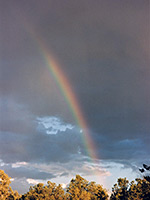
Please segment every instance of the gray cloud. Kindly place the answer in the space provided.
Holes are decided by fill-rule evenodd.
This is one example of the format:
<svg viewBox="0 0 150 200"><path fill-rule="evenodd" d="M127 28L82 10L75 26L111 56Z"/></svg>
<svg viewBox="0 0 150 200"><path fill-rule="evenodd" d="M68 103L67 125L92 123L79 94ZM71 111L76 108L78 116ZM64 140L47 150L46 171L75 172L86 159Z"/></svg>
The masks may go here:
<svg viewBox="0 0 150 200"><path fill-rule="evenodd" d="M79 158L82 163L87 153L82 140L82 134L74 116L59 87L55 79L48 68L42 50L37 41L38 36L42 42L55 57L64 73L68 78L81 107L90 130L91 138L94 142L99 158L116 162L126 163L135 159L139 162L147 158L150 150L149 144L150 140L149 133L150 127L149 123L150 119L150 95L149 90L150 86L149 33L149 4L147 0L127 1L118 0L98 1L85 0L81 1L65 0L61 1L47 0L43 2L36 0L31 0L29 4L26 0L19 1L15 0L13 1L0 1L0 44L1 48L0 57L0 132L0 158L6 163L12 163L24 161L35 163L47 163L58 162L67 163ZM46 133L49 129L39 126L36 118L43 119L46 117L56 117L66 123L73 125L73 129L59 130L56 135L47 135ZM69 166L71 171L72 165Z"/></svg>
<svg viewBox="0 0 150 200"><path fill-rule="evenodd" d="M51 173L41 171L38 169L34 168L31 166L30 168L29 164L26 168L26 166L15 167L11 167L11 165L6 165L5 167L5 165L1 168L4 168L6 173L11 174L12 178L25 178L40 179L51 179L55 177L55 175Z"/></svg>
<svg viewBox="0 0 150 200"><path fill-rule="evenodd" d="M43 162L47 163L55 161L64 162L74 159L73 155L75 156L79 154L79 147L80 149L80 154L87 155L83 142L82 138L82 134L79 128L63 122L60 118L52 116L47 116L40 118L35 116L24 106L16 103L15 101L7 97L1 99L1 115L2 113L1 124L2 124L0 132L0 157L4 162L8 163L20 161L35 162ZM48 131L57 131L57 134L47 134Z"/></svg>
<svg viewBox="0 0 150 200"><path fill-rule="evenodd" d="M95 164L90 162L83 158L78 159L78 160L75 159L70 161L66 163L58 162L53 162L49 164L41 163L29 162L31 163L24 162L20 162L9 164L4 163L0 162L1 169L5 170L6 174L7 172L10 177L10 173L12 178L12 182L11 184L13 188L18 190L23 193L28 189L30 185L34 185L40 182L46 183L49 180L53 182L55 179L60 178L67 178L67 180L70 176L70 179L77 174L79 174L82 176L92 176L93 174L97 174L97 176L110 176L110 175L109 171L104 168L100 162L96 163ZM16 186L19 180L22 182L20 184L21 188Z"/></svg>
<svg viewBox="0 0 150 200"><path fill-rule="evenodd" d="M1 113L0 118L0 131L9 132L13 132L20 135L21 134L26 135L30 134L31 135L34 131L36 127L36 123L34 121L35 116L29 111L27 106L24 105L19 103L13 99L9 96L1 96L0 101L0 109Z"/></svg>

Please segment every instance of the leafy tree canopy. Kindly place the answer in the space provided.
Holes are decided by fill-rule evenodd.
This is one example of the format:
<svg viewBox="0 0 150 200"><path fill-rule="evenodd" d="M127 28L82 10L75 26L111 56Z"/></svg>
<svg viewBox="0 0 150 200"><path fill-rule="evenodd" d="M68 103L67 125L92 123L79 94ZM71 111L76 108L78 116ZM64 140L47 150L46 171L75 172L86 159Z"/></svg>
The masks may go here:
<svg viewBox="0 0 150 200"><path fill-rule="evenodd" d="M112 193L110 199L113 200L149 200L150 198L150 182L145 179L146 178L141 179L139 178L134 181L133 180L130 184L129 181L125 178L119 178L117 183L116 183L112 189Z"/></svg>
<svg viewBox="0 0 150 200"><path fill-rule="evenodd" d="M10 177L6 174L5 173L3 170L0 170L0 199L3 200L14 200L19 199L20 196L17 191L13 191L11 187L9 186L11 182L10 179Z"/></svg>
<svg viewBox="0 0 150 200"><path fill-rule="evenodd" d="M69 194L69 199L72 200L79 200L77 199L84 200L94 200L99 199L104 200L108 199L108 195L105 189L103 189L101 185L97 184L94 183L96 182L89 182L85 179L78 175L76 175L76 178L71 180L71 181L67 189L67 191Z"/></svg>
<svg viewBox="0 0 150 200"><path fill-rule="evenodd" d="M95 183L96 182L90 182L83 178L79 175L76 175L75 179L71 180L68 186L65 190L59 184L58 186L54 183L48 181L46 185L42 183L38 183L37 185L30 187L28 192L23 195L19 195L17 191L13 191L11 187L10 186L11 180L10 182L10 177L2 170L0 170L0 200L55 200L98 200L96 199L102 200L106 200L108 199L108 195L106 190L100 185ZM110 200L149 200L150 198L150 182L147 178L143 177L143 179L138 178L134 181L130 182L125 178L119 178L116 184L113 186L112 191L110 198Z"/></svg>

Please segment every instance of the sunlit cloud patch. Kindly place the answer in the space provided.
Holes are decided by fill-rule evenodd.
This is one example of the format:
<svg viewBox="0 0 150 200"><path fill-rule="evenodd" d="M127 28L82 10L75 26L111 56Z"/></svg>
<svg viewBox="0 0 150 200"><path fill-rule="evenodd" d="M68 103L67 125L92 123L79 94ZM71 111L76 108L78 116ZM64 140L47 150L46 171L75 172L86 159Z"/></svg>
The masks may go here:
<svg viewBox="0 0 150 200"><path fill-rule="evenodd" d="M38 126L38 130L40 131L44 131L47 133L45 134L50 134L54 135L58 133L59 132L64 132L68 129L70 129L70 130L74 128L73 125L69 124L68 124L64 122L60 118L52 116L47 116L45 117L37 117Z"/></svg>

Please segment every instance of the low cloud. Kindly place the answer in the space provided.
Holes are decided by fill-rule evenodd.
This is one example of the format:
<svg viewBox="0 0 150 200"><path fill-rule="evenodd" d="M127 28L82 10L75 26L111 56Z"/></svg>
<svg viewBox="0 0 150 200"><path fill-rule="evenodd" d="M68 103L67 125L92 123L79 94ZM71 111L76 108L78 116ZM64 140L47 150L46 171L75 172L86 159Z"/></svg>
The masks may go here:
<svg viewBox="0 0 150 200"><path fill-rule="evenodd" d="M35 163L29 162L31 163L24 162L8 164L4 163L1 167L7 174L13 178L12 186L16 189L17 187L18 180L22 180L21 186L22 184L26 185L26 186L22 188L26 188L30 185L34 185L40 182L46 184L48 180L55 182L55 180L59 179L64 179L69 178L71 181L71 178L75 176L77 174L79 174L84 177L89 176L93 177L92 176L94 175L103 177L106 176L110 176L110 172L103 167L102 162L104 165L106 164L101 161L99 162L94 164L85 157L80 157L80 159L73 160L66 163L64 163L54 162L50 164L43 164Z"/></svg>
<svg viewBox="0 0 150 200"><path fill-rule="evenodd" d="M18 168L22 166L27 166L29 164L26 162L17 162L12 164L12 168Z"/></svg>
<svg viewBox="0 0 150 200"><path fill-rule="evenodd" d="M15 163L13 167L19 167L22 162L49 163L58 162L67 163L73 160L84 156L88 156L87 148L85 149L83 138L83 134L79 127L66 122L60 118L55 116L43 116L45 117L34 116L26 106L20 104L15 101L5 97L6 98L1 98L2 110L3 118L1 118L1 123L7 124L6 128L1 127L0 136L0 158L3 162L8 163ZM113 137L114 135L109 134L109 135L104 132L98 134L94 132L91 132L91 137L95 143L95 148L98 154L100 159L120 159L122 158L126 160L133 159L133 158L142 160L147 157L148 157L149 147L145 145L148 140L148 135L146 142L144 137L140 136L135 138L131 133L132 138L128 138L128 134L123 136L120 138ZM7 114L7 113L11 112L11 115Z"/></svg>

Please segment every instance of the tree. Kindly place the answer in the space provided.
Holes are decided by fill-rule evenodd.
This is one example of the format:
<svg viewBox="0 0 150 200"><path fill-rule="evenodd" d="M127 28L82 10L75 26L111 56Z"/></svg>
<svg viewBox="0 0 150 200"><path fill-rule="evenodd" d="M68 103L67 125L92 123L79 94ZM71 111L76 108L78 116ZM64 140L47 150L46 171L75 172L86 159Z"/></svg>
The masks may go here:
<svg viewBox="0 0 150 200"><path fill-rule="evenodd" d="M3 200L15 200L19 199L20 196L17 191L13 191L11 187L9 186L11 182L10 179L10 177L6 174L5 173L3 170L0 170L0 199Z"/></svg>
<svg viewBox="0 0 150 200"><path fill-rule="evenodd" d="M30 187L29 192L25 193L27 194L22 195L22 196L21 200L44 200L42 199L49 200L64 200L65 198L64 191L61 186L61 185L56 186L56 184L49 181L48 181L46 186L45 187L43 183L40 183L32 187Z"/></svg>
<svg viewBox="0 0 150 200"><path fill-rule="evenodd" d="M106 190L103 189L101 185L94 184L96 183L94 182L89 182L85 179L80 176L81 175L76 175L76 178L71 180L71 181L67 189L67 193L69 194L67 199L72 200L94 200L99 199L104 200L108 199L108 196Z"/></svg>
<svg viewBox="0 0 150 200"><path fill-rule="evenodd" d="M130 198L131 199L136 199L145 200L149 200L150 198L150 182L148 181L144 178L142 179L138 178L137 180L136 178L136 183L132 182L132 183L129 190Z"/></svg>
<svg viewBox="0 0 150 200"><path fill-rule="evenodd" d="M128 200L129 194L128 196L129 181L125 178L119 178L117 182L112 189L112 193L110 199L113 200Z"/></svg>
<svg viewBox="0 0 150 200"><path fill-rule="evenodd" d="M122 179L123 178L119 178L118 181L118 183L114 185L114 187L112 189L112 193L110 199L111 200L144 200L149 200L150 198L150 182L148 182L145 178L141 179L140 178L136 179L130 183L129 182L126 178Z"/></svg>
<svg viewBox="0 0 150 200"><path fill-rule="evenodd" d="M141 168L138 170L142 173L147 172L148 171L149 173L150 169L150 165L143 164L143 168ZM144 176L145 179L149 182L150 182L150 176Z"/></svg>

